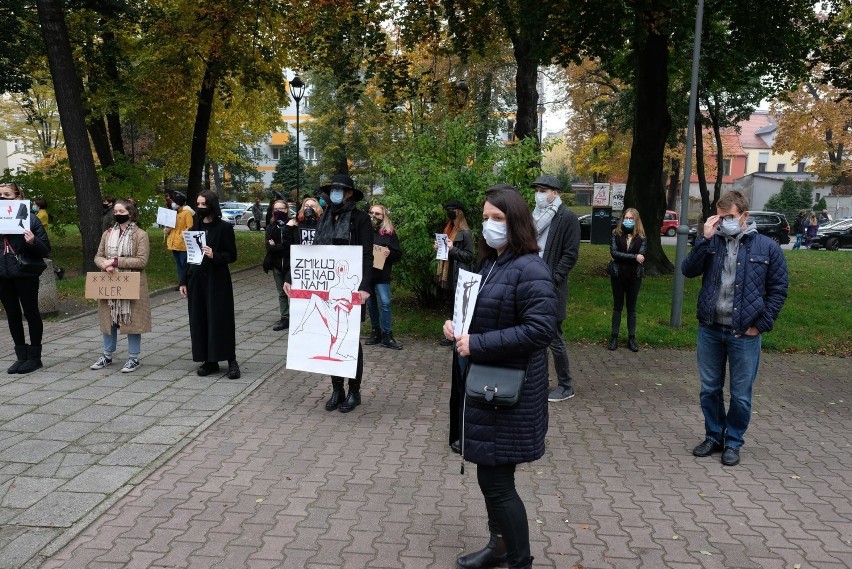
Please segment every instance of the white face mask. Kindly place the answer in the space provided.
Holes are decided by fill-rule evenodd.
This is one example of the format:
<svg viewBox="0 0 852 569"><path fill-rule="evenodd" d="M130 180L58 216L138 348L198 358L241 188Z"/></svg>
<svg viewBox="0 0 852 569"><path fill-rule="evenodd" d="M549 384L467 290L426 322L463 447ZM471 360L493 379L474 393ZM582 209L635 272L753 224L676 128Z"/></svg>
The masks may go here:
<svg viewBox="0 0 852 569"><path fill-rule="evenodd" d="M173 210L177 210L181 207L175 202L172 202L171 207Z"/></svg>
<svg viewBox="0 0 852 569"><path fill-rule="evenodd" d="M344 196L344 190L340 189L332 189L330 193L330 199L333 204L339 204L343 202Z"/></svg>
<svg viewBox="0 0 852 569"><path fill-rule="evenodd" d="M488 219L483 224L483 228L482 235L489 247L499 250L507 245L508 241L507 234L507 226L505 222L499 222Z"/></svg>
<svg viewBox="0 0 852 569"><path fill-rule="evenodd" d="M539 209L543 209L547 207L550 203L549 198L549 192L535 192L535 201L536 205Z"/></svg>
<svg viewBox="0 0 852 569"><path fill-rule="evenodd" d="M741 232L740 217L736 218L730 219L723 219L720 228L720 232L728 236L735 236Z"/></svg>

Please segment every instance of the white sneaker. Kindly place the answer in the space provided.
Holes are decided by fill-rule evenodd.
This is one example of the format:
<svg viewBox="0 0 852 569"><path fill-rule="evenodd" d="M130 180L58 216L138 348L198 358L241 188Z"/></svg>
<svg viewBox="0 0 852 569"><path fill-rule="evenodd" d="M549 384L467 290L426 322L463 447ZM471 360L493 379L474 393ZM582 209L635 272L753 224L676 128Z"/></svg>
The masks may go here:
<svg viewBox="0 0 852 569"><path fill-rule="evenodd" d="M129 373L134 371L141 365L138 358L131 358L127 360L124 366L121 370L122 373Z"/></svg>
<svg viewBox="0 0 852 569"><path fill-rule="evenodd" d="M98 370L102 369L107 366L112 364L112 358L105 355L101 355L95 363L90 366L90 369L94 370Z"/></svg>

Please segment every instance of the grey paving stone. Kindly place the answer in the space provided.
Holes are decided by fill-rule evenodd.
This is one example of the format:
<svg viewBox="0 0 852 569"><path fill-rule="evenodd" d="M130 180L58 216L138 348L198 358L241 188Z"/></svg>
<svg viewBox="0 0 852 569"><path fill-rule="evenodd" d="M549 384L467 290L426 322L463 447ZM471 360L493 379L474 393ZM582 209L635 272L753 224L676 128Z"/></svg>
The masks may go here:
<svg viewBox="0 0 852 569"><path fill-rule="evenodd" d="M188 429L180 426L167 426L159 425L148 428L131 440L131 443L172 445L184 438L188 433Z"/></svg>
<svg viewBox="0 0 852 569"><path fill-rule="evenodd" d="M40 440L24 440L0 452L0 462L19 462L23 463L34 464L42 461L51 455L65 447L67 443L62 441Z"/></svg>
<svg viewBox="0 0 852 569"><path fill-rule="evenodd" d="M97 425L85 422L62 421L34 434L34 438L39 439L71 442L77 440L91 432Z"/></svg>
<svg viewBox="0 0 852 569"><path fill-rule="evenodd" d="M77 476L62 486L61 490L67 492L112 493L123 485L138 472L137 468L122 466L108 466L99 464L88 467Z"/></svg>
<svg viewBox="0 0 852 569"><path fill-rule="evenodd" d="M100 460L100 464L112 466L134 466L141 467L146 465L155 459L169 448L169 445L161 444L135 444L130 443L123 445Z"/></svg>
<svg viewBox="0 0 852 569"><path fill-rule="evenodd" d="M105 498L105 494L56 491L51 493L13 519L13 523L22 526L31 526L45 528L57 528L68 527L87 513Z"/></svg>
<svg viewBox="0 0 852 569"><path fill-rule="evenodd" d="M7 508L24 509L31 506L67 481L55 478L37 478L26 476L19 476L14 478L9 482L4 485L4 493L0 502L0 506Z"/></svg>
<svg viewBox="0 0 852 569"><path fill-rule="evenodd" d="M32 552L40 550L56 538L60 533L58 529L36 528L21 528L20 533L0 547L0 569L19 569L32 557Z"/></svg>

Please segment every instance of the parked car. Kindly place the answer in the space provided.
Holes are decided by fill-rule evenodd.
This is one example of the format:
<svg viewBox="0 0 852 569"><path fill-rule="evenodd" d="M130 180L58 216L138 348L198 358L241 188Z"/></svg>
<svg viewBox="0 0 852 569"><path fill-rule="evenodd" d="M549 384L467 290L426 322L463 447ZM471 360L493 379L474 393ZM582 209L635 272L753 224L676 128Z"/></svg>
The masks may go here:
<svg viewBox="0 0 852 569"><path fill-rule="evenodd" d="M257 224L251 207L250 207L244 211L238 221L239 224L247 225L250 230L257 230ZM266 227L266 215L269 208L269 204L261 204L262 214L260 222L260 228L262 229Z"/></svg>
<svg viewBox="0 0 852 569"><path fill-rule="evenodd" d="M789 244L790 240L789 233L791 228L784 215L776 212L756 211L749 211L749 221L754 221L758 232L771 238L781 245ZM688 241L690 245L694 245L699 227L700 225L690 227L688 235Z"/></svg>
<svg viewBox="0 0 852 569"><path fill-rule="evenodd" d="M666 210L661 226L661 234L671 237L673 237L677 234L677 230L679 223L679 218L677 212L670 210Z"/></svg>
<svg viewBox="0 0 852 569"><path fill-rule="evenodd" d="M852 220L845 220L840 223L832 225L830 228L821 228L812 242L811 249L817 249L824 248L828 250L836 250L842 247L852 247Z"/></svg>
<svg viewBox="0 0 852 569"><path fill-rule="evenodd" d="M220 206L223 221L225 221L233 225L237 224L245 209L250 204L246 204L239 202L223 202Z"/></svg>

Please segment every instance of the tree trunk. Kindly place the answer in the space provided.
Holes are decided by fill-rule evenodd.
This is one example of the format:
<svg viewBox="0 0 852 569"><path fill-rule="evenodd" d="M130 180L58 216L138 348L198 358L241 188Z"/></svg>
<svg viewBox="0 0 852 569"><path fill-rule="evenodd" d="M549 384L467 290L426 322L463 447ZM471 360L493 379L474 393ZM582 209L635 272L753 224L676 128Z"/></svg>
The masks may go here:
<svg viewBox="0 0 852 569"><path fill-rule="evenodd" d="M712 126L717 150L716 154L717 166L716 180L714 184L714 192L712 201L710 205L710 211L715 214L716 204L720 198L724 172L724 153L723 142L721 137L720 114L718 103L711 106L707 106Z"/></svg>
<svg viewBox="0 0 852 569"><path fill-rule="evenodd" d="M699 188L702 201L702 219L706 220L709 216L710 207L709 192L707 186L704 158L702 116L700 111L698 99L696 99L695 132L695 171L698 178Z"/></svg>
<svg viewBox="0 0 852 569"><path fill-rule="evenodd" d="M665 207L665 196L661 184L665 144L672 126L667 103L668 77L668 46L665 36L652 30L645 30L644 37L637 42L634 54L635 76L635 101L632 148L624 207L634 207L639 211L642 222L646 229L647 247L645 262L646 274L671 274L675 268L662 250L659 231Z"/></svg>
<svg viewBox="0 0 852 569"><path fill-rule="evenodd" d="M102 169L113 165L114 161L108 138L105 124L102 116L97 116L89 115L87 118L87 129Z"/></svg>
<svg viewBox="0 0 852 569"><path fill-rule="evenodd" d="M226 198L222 181L222 176L221 169L220 165L216 162L210 161L210 167L212 171L212 175L214 191L221 202L226 200Z"/></svg>
<svg viewBox="0 0 852 569"><path fill-rule="evenodd" d="M673 157L670 162L671 166L667 196L667 209L677 211L679 211L677 200L678 192L680 185L680 161Z"/></svg>
<svg viewBox="0 0 852 569"><path fill-rule="evenodd" d="M478 123L475 127L477 130L477 150L481 152L487 147L489 138L489 126L491 111L491 105L493 93L493 74L489 72L484 77L481 95L477 98L476 105L476 115L478 118Z"/></svg>
<svg viewBox="0 0 852 569"><path fill-rule="evenodd" d="M514 54L517 66L515 90L517 108L515 122L515 135L519 140L530 136L536 137L537 129L537 115L538 95L537 91L538 61L532 55L532 46L522 38L518 38L513 47Z"/></svg>
<svg viewBox="0 0 852 569"><path fill-rule="evenodd" d="M103 50L105 65L105 71L112 84L113 92L117 92L121 86L116 55L119 51L118 43L117 43L114 32L108 30L103 33ZM112 147L113 153L126 154L124 147L118 102L113 98L110 104L110 108L106 116L110 142Z"/></svg>
<svg viewBox="0 0 852 569"><path fill-rule="evenodd" d="M100 242L102 206L99 183L88 137L81 93L81 82L76 73L61 0L36 0L41 33L45 45L58 108L75 189L76 201L74 205L78 211L83 253L83 269L87 271L98 271L93 261Z"/></svg>
<svg viewBox="0 0 852 569"><path fill-rule="evenodd" d="M198 93L198 103L191 146L190 163L187 186L187 203L195 205L197 196L202 190L203 175L205 171L207 139L210 125L217 78L214 69L215 63L211 61L207 63L201 87Z"/></svg>

